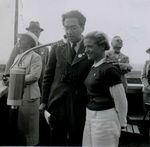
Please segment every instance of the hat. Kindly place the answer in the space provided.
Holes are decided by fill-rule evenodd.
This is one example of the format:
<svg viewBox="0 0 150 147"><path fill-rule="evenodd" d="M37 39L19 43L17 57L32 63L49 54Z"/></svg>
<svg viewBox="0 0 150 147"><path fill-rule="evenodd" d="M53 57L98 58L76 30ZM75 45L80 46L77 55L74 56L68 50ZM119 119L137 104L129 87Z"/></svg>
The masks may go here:
<svg viewBox="0 0 150 147"><path fill-rule="evenodd" d="M31 39L35 42L35 46L39 45L38 44L38 39L32 32L28 32L26 33L18 34L19 39L22 35L25 35L31 38L33 38Z"/></svg>
<svg viewBox="0 0 150 147"><path fill-rule="evenodd" d="M146 51L146 53L150 54L150 49L149 47Z"/></svg>
<svg viewBox="0 0 150 147"><path fill-rule="evenodd" d="M33 28L36 28L40 30L41 31L45 30L41 28L40 29L40 25L38 21L31 21L28 28L25 29L28 30L28 31Z"/></svg>

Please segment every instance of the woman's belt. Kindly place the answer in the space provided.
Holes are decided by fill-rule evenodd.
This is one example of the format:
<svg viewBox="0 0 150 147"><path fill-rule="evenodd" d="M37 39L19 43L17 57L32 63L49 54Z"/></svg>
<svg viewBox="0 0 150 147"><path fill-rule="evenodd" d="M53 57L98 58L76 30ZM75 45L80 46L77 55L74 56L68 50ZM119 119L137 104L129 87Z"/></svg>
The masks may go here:
<svg viewBox="0 0 150 147"><path fill-rule="evenodd" d="M97 97L89 96L90 100L89 105L88 103L88 108L92 110L96 110L100 111L101 110L105 110L110 109L114 107L114 103L111 97Z"/></svg>
<svg viewBox="0 0 150 147"><path fill-rule="evenodd" d="M90 101L94 101L100 103L106 103L112 101L112 98L111 97L101 96L96 97L98 96L88 96L90 100Z"/></svg>

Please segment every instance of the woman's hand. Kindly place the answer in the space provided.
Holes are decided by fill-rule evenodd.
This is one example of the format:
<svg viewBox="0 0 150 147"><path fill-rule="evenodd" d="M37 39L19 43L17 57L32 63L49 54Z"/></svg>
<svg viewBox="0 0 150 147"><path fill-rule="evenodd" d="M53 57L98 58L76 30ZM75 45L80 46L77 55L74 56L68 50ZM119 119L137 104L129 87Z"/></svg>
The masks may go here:
<svg viewBox="0 0 150 147"><path fill-rule="evenodd" d="M46 104L45 103L41 103L39 107L39 111L42 112L45 110L46 106Z"/></svg>
<svg viewBox="0 0 150 147"><path fill-rule="evenodd" d="M9 77L8 79L9 75L3 75L2 78L2 83L4 86L8 86L9 84Z"/></svg>

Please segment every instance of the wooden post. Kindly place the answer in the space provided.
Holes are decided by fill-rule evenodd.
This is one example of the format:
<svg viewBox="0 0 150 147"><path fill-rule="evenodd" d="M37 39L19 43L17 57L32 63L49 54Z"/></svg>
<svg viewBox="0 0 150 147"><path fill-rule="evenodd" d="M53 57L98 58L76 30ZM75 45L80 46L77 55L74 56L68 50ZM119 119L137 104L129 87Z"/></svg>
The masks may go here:
<svg viewBox="0 0 150 147"><path fill-rule="evenodd" d="M15 17L14 30L14 43L15 45L17 41L18 29L18 16L19 8L18 10L19 4L19 0L16 0L15 3Z"/></svg>

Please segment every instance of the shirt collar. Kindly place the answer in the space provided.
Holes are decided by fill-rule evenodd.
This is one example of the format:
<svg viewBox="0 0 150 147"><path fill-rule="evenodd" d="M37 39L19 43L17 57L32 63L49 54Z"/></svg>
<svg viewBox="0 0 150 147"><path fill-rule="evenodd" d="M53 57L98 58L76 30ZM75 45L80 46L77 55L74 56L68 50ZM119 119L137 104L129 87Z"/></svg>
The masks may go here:
<svg viewBox="0 0 150 147"><path fill-rule="evenodd" d="M79 49L80 45L80 44L83 40L83 36L82 36L80 41L77 42L75 48L74 48L76 52L77 53ZM69 42L72 48L73 44L72 42L71 42Z"/></svg>
<svg viewBox="0 0 150 147"><path fill-rule="evenodd" d="M97 67L105 62L105 60L107 59L103 58L101 60L96 63L93 64L93 67Z"/></svg>

